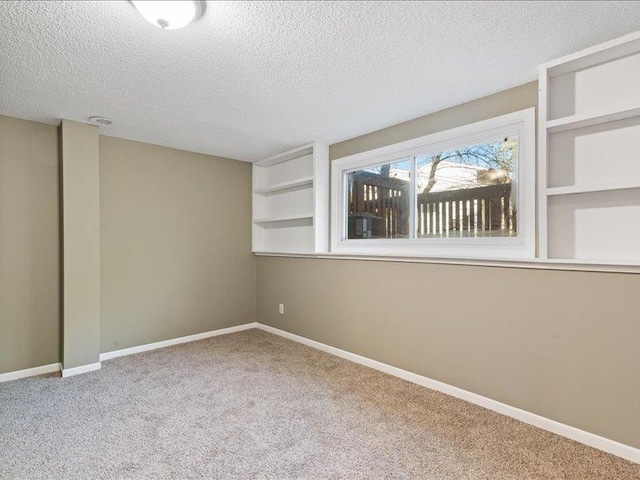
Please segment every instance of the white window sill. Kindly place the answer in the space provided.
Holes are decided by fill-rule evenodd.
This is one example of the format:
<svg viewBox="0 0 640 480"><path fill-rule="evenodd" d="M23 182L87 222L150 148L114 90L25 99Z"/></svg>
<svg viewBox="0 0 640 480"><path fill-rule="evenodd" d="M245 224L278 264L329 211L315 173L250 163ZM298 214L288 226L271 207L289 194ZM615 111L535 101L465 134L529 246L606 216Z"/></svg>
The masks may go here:
<svg viewBox="0 0 640 480"><path fill-rule="evenodd" d="M523 260L485 259L448 258L430 257L402 256L377 256L330 253L315 254L309 253L261 252L255 252L255 256L303 258L345 260L394 262L407 263L438 264L509 268L570 271L640 274L640 264L628 264L622 265L597 261L577 260L535 259Z"/></svg>
<svg viewBox="0 0 640 480"><path fill-rule="evenodd" d="M511 238L469 238L443 239L392 239L344 240L333 247L332 255L343 255L361 257L405 257L413 258L470 260L513 261L526 261L535 259L535 246L531 244L526 245L522 238L513 237Z"/></svg>

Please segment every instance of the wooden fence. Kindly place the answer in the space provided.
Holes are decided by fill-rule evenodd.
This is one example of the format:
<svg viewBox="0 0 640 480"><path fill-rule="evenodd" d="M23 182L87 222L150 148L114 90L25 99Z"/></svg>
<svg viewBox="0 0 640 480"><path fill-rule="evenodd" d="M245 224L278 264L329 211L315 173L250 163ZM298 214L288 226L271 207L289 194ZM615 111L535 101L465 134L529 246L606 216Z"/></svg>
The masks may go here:
<svg viewBox="0 0 640 480"><path fill-rule="evenodd" d="M359 172L352 176L353 181L349 184L349 215L367 214L380 220L372 222L373 226L372 238L400 238L409 236L409 225L410 205L409 182L400 179L384 177L380 175L368 172Z"/></svg>
<svg viewBox="0 0 640 480"><path fill-rule="evenodd" d="M447 191L417 194L417 214L416 227L418 237L461 237L512 236L516 234L516 214L510 201L511 191L511 183ZM351 177L349 188L349 216L355 218L365 216L374 219L371 238L409 238L410 193L408 181L395 178L389 178L367 172L359 172Z"/></svg>
<svg viewBox="0 0 640 480"><path fill-rule="evenodd" d="M454 236L471 237L494 236L511 236L516 234L516 215L510 201L511 191L511 183L439 192L418 194L417 207L417 228L418 236L439 237L450 237Z"/></svg>

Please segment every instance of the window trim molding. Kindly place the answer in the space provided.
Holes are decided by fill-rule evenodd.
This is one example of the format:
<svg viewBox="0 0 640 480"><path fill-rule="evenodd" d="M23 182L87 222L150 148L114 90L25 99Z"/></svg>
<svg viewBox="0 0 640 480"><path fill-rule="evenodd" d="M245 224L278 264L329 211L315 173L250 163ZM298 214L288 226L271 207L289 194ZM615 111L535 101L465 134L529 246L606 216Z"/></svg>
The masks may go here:
<svg viewBox="0 0 640 480"><path fill-rule="evenodd" d="M536 254L536 203L535 108L527 109L397 143L334 160L331 167L331 252L350 255L370 255L484 259L534 259ZM458 147L507 135L519 135L518 155L518 232L516 237L506 238L463 238L367 239L343 239L346 229L346 173L366 167L397 161L404 158Z"/></svg>

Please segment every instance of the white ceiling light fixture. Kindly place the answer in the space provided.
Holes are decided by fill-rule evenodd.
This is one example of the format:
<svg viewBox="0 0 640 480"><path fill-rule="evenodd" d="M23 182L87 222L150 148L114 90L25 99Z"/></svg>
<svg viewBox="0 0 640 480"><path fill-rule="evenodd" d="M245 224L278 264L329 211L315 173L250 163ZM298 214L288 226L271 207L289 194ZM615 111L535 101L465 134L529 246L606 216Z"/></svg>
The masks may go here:
<svg viewBox="0 0 640 480"><path fill-rule="evenodd" d="M178 29L184 27L204 14L206 3L200 0L180 0L176 1L164 0L159 1L149 0L132 1L132 3L144 18L154 25L163 29L169 30Z"/></svg>

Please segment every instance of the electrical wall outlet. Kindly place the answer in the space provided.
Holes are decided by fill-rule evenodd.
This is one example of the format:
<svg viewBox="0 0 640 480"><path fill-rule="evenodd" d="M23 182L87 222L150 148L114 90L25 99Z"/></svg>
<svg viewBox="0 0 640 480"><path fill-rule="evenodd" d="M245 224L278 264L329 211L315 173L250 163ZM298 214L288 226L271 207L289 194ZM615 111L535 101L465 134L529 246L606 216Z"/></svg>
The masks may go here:
<svg viewBox="0 0 640 480"><path fill-rule="evenodd" d="M279 303L279 307L278 308L279 314L283 315L284 313L284 305L283 303Z"/></svg>

